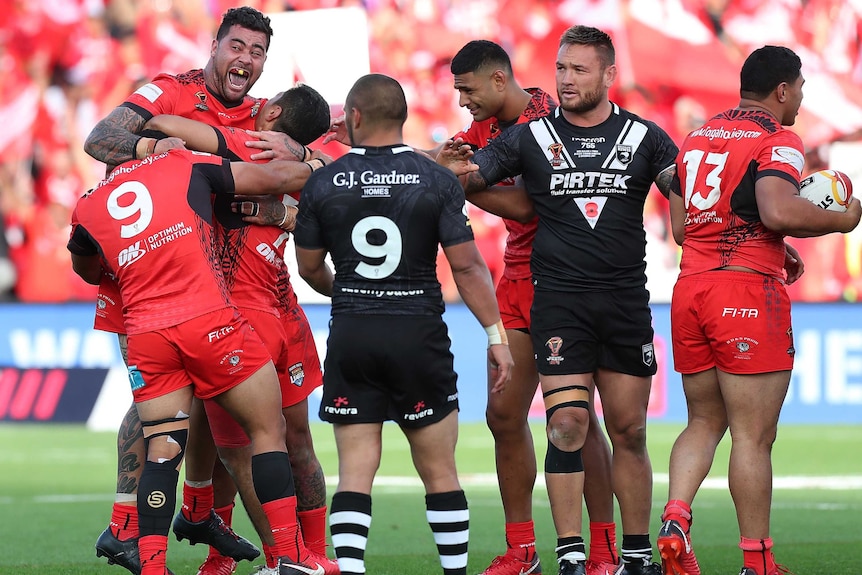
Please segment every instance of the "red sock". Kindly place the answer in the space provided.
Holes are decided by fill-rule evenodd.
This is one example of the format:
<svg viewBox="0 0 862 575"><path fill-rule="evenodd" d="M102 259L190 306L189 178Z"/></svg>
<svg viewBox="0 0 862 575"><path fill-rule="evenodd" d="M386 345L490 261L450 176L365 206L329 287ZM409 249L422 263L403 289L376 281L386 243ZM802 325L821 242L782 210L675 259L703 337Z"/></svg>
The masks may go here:
<svg viewBox="0 0 862 575"><path fill-rule="evenodd" d="M181 512L186 519L192 522L197 523L205 520L210 517L210 513L214 503L213 487L211 483L203 487L197 487L191 486L186 482L184 482L182 492L183 500Z"/></svg>
<svg viewBox="0 0 862 575"><path fill-rule="evenodd" d="M266 566L270 568L276 568L278 561L278 555L274 547L264 543L262 545L265 558Z"/></svg>
<svg viewBox="0 0 862 575"><path fill-rule="evenodd" d="M534 522L531 520L526 522L510 523L505 523L505 530L506 540L508 548L507 553L516 555L520 557L523 552L525 561L531 561L535 553L535 545Z"/></svg>
<svg viewBox="0 0 862 575"><path fill-rule="evenodd" d="M297 521L296 502L296 496L289 496L262 504L263 509L269 521L272 534L275 541L275 550L278 557L287 556L291 561L301 562L305 553L305 547Z"/></svg>
<svg viewBox="0 0 862 575"><path fill-rule="evenodd" d="M684 531L688 533L690 529L692 521L692 512L689 504L682 500L671 500L666 504L662 517L662 521L673 520L679 522Z"/></svg>
<svg viewBox="0 0 862 575"><path fill-rule="evenodd" d="M772 538L758 539L752 539L741 536L739 546L743 551L743 566L753 569L757 575L770 575L777 572L776 564L771 550L773 543Z"/></svg>
<svg viewBox="0 0 862 575"><path fill-rule="evenodd" d="M327 508L325 505L318 508L308 510L298 511L298 519L303 539L308 549L318 554L326 555L326 516Z"/></svg>
<svg viewBox="0 0 862 575"><path fill-rule="evenodd" d="M590 522L589 526L590 534L589 557L593 562L602 563L619 564L619 559L616 547L616 542L615 523L611 522Z"/></svg>
<svg viewBox="0 0 862 575"><path fill-rule="evenodd" d="M159 535L149 535L141 537L138 542L139 554L142 568L141 575L165 575L166 565L167 536Z"/></svg>
<svg viewBox="0 0 862 575"><path fill-rule="evenodd" d="M137 507L135 502L125 503L115 502L113 505L110 526L111 531L117 539L124 541L138 537L139 533Z"/></svg>
<svg viewBox="0 0 862 575"><path fill-rule="evenodd" d="M223 507L215 508L215 512L229 528L232 524L232 512L235 504L232 502L228 505ZM215 547L210 546L208 556L222 555Z"/></svg>

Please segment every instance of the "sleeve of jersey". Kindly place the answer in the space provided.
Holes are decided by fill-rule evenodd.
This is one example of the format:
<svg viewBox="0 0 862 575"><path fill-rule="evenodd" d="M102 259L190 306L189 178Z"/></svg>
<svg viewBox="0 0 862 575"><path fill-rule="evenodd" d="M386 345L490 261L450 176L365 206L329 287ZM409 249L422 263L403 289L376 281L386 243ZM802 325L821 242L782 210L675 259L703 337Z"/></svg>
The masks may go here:
<svg viewBox="0 0 862 575"><path fill-rule="evenodd" d="M789 130L780 130L764 139L763 145L758 152L756 180L766 176L776 176L785 179L799 188L801 175L804 165L804 147L798 135Z"/></svg>
<svg viewBox="0 0 862 575"><path fill-rule="evenodd" d="M150 82L142 86L129 96L122 106L130 108L147 120L158 114L173 114L178 94L178 84L175 77L165 74L159 74Z"/></svg>
<svg viewBox="0 0 862 575"><path fill-rule="evenodd" d="M320 179L317 174L312 174L303 188L299 203L295 227L293 231L295 246L305 249L325 249L326 247L317 213L316 200L317 195L316 190Z"/></svg>
<svg viewBox="0 0 862 575"><path fill-rule="evenodd" d="M653 122L649 122L650 130L655 140L655 151L653 157L653 163L654 177L658 176L661 172L674 165L680 150L667 133L663 129Z"/></svg>
<svg viewBox="0 0 862 575"><path fill-rule="evenodd" d="M203 178L208 182L213 193L222 194L233 194L236 186L231 168L231 164L230 160L213 155L203 154L195 156L196 160L192 170L193 172L193 182L195 178L195 174Z"/></svg>
<svg viewBox="0 0 862 575"><path fill-rule="evenodd" d="M529 131L529 123L515 125L504 131L501 135L494 139L486 146L477 151L472 160L479 166L479 174L489 186L493 185L505 179L519 175L522 171L521 145L522 137Z"/></svg>
<svg viewBox="0 0 862 575"><path fill-rule="evenodd" d="M441 246L448 247L474 240L474 235L467 215L466 202L463 190L457 179L450 173L442 173L437 187L441 192L442 207L438 230Z"/></svg>
<svg viewBox="0 0 862 575"><path fill-rule="evenodd" d="M69 240L67 244L68 251L79 256L91 256L99 254L98 246L89 233L73 215L72 228Z"/></svg>
<svg viewBox="0 0 862 575"><path fill-rule="evenodd" d="M474 149L481 148L486 142L488 137L486 133L488 131L482 129L482 124L473 122L461 131L452 136L452 140L460 138L467 144L471 145Z"/></svg>

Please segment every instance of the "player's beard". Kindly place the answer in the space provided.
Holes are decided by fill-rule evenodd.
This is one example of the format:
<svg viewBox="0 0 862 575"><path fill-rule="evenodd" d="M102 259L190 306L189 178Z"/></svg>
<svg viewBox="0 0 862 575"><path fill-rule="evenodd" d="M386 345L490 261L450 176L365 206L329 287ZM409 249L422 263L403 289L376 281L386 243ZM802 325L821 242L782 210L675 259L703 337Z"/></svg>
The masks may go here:
<svg viewBox="0 0 862 575"><path fill-rule="evenodd" d="M603 101L606 97L601 87L598 87L593 90L580 92L580 99L573 103L571 100L564 100L558 91L558 99L560 106L564 111L576 114L585 114L597 108Z"/></svg>

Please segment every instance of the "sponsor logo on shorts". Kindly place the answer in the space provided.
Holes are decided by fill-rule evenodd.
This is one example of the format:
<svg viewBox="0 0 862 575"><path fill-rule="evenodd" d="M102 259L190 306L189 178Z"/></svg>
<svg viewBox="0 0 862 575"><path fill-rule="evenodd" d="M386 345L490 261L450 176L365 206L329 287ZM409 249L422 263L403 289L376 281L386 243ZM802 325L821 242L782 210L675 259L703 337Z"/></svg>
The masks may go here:
<svg viewBox="0 0 862 575"><path fill-rule="evenodd" d="M434 414L433 408L426 408L425 402L421 400L414 405L414 413L408 413L404 414L404 420L410 421L414 421L419 420Z"/></svg>
<svg viewBox="0 0 862 575"><path fill-rule="evenodd" d="M550 355L545 360L551 365L559 365L564 361L564 357L561 356L559 352L563 344L563 339L557 336L553 336L547 340L546 345L550 351Z"/></svg>
<svg viewBox="0 0 862 575"><path fill-rule="evenodd" d="M647 366L652 366L655 360L654 344L651 341L650 343L642 345L642 359L643 363Z"/></svg>
<svg viewBox="0 0 862 575"><path fill-rule="evenodd" d="M333 400L334 406L324 406L323 408L325 413L339 415L358 415L359 411L358 408L353 407L349 407L349 399L343 396L339 396Z"/></svg>
<svg viewBox="0 0 862 575"><path fill-rule="evenodd" d="M734 359L745 360L751 360L759 343L758 341L752 338L742 336L727 340L726 344L733 347L734 351L732 352Z"/></svg>
<svg viewBox="0 0 862 575"><path fill-rule="evenodd" d="M230 325L228 325L215 330L208 333L208 342L212 343L211 342L219 340L221 337L233 332L235 328Z"/></svg>
<svg viewBox="0 0 862 575"><path fill-rule="evenodd" d="M304 380L304 371L302 363L296 363L288 368L289 375L290 379L290 383L298 387L302 387Z"/></svg>
<svg viewBox="0 0 862 575"><path fill-rule="evenodd" d="M759 317L759 310L756 308L746 308L724 307L722 313L722 317L726 317L746 319L753 319Z"/></svg>
<svg viewBox="0 0 862 575"><path fill-rule="evenodd" d="M786 332L789 339L789 346L786 353L791 356L795 356L795 348L793 342L793 332L792 327L789 327Z"/></svg>
<svg viewBox="0 0 862 575"><path fill-rule="evenodd" d="M453 402L458 400L458 393L456 393L448 396L446 401L449 402Z"/></svg>

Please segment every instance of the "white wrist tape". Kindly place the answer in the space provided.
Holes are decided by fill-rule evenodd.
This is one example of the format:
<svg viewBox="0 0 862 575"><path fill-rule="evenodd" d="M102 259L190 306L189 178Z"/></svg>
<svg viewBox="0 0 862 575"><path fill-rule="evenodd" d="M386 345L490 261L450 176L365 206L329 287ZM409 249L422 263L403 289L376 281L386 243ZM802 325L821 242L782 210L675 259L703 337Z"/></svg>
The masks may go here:
<svg viewBox="0 0 862 575"><path fill-rule="evenodd" d="M506 332L502 322L502 319L495 324L484 328L488 337L488 346L497 345L508 345L508 340Z"/></svg>

